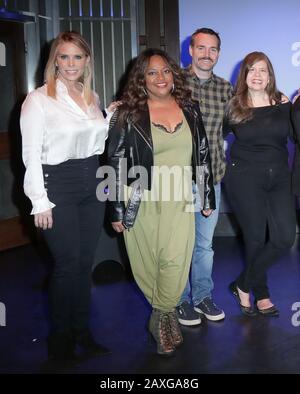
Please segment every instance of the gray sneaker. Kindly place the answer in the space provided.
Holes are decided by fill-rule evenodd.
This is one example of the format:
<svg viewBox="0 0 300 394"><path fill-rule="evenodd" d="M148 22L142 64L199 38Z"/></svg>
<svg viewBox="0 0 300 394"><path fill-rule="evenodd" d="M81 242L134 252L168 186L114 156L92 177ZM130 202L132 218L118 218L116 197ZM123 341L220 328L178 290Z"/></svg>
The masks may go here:
<svg viewBox="0 0 300 394"><path fill-rule="evenodd" d="M176 307L176 309L178 320L180 324L188 326L192 326L201 324L201 319L199 314L195 312L194 308L186 301L180 305Z"/></svg>
<svg viewBox="0 0 300 394"><path fill-rule="evenodd" d="M221 320L225 318L225 314L223 310L222 310L214 303L210 297L205 297L201 302L194 306L194 310L199 313L204 314L207 319L211 321L217 321Z"/></svg>

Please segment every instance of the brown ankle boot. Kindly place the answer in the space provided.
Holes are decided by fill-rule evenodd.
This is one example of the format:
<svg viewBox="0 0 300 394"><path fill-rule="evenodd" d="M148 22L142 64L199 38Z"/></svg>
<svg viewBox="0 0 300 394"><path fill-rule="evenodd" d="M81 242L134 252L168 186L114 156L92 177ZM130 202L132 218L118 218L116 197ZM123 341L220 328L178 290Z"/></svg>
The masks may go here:
<svg viewBox="0 0 300 394"><path fill-rule="evenodd" d="M180 346L183 342L183 339L177 316L175 310L171 312L168 312L172 338L174 346L176 347Z"/></svg>
<svg viewBox="0 0 300 394"><path fill-rule="evenodd" d="M168 356L172 355L174 353L175 349L173 342L171 331L170 321L168 312L164 312L157 309L153 309L149 324L149 330L154 338L157 344L157 353L161 355Z"/></svg>

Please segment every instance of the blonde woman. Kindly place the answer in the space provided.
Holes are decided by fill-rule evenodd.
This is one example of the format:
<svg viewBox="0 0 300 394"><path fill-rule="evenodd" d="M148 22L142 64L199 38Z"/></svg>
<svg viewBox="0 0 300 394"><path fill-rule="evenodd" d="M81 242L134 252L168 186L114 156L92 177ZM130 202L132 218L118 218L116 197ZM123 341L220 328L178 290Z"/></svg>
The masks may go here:
<svg viewBox="0 0 300 394"><path fill-rule="evenodd" d="M62 360L72 358L76 343L86 351L98 354L106 353L107 349L95 342L89 328L90 278L95 249L101 232L103 216L103 203L96 199L98 156L103 153L108 129L108 122L104 118L100 109L98 96L91 90L92 60L90 48L81 35L75 32L62 32L53 42L45 72L45 84L28 95L23 105L20 119L23 145L23 158L26 168L24 183L24 190L32 203L35 226L43 230L44 236L54 259L54 267L50 288L50 311L52 326L48 342L49 357Z"/></svg>

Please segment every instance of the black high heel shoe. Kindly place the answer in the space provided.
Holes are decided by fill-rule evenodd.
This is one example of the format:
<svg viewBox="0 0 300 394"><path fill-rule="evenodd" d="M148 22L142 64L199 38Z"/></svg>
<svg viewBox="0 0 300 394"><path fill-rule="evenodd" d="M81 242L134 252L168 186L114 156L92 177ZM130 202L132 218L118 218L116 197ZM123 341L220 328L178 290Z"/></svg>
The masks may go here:
<svg viewBox="0 0 300 394"><path fill-rule="evenodd" d="M238 292L237 286L235 282L232 282L229 286L229 290L236 298L239 304L241 312L245 315L251 317L256 316L257 313L256 312L251 306L249 307L243 306Z"/></svg>
<svg viewBox="0 0 300 394"><path fill-rule="evenodd" d="M255 305L258 313L265 316L272 317L278 317L279 315L279 311L275 305L272 306L268 308L264 309L259 309L257 305L257 300L255 300Z"/></svg>
<svg viewBox="0 0 300 394"><path fill-rule="evenodd" d="M100 356L104 355L109 354L112 352L104 346L96 342L92 335L92 334L89 329L85 329L80 332L76 332L74 335L76 343L88 354L92 356Z"/></svg>
<svg viewBox="0 0 300 394"><path fill-rule="evenodd" d="M47 341L48 343L48 359L53 361L60 362L75 361L76 357L74 353L75 347L75 343L72 336L71 332L55 332L50 334Z"/></svg>

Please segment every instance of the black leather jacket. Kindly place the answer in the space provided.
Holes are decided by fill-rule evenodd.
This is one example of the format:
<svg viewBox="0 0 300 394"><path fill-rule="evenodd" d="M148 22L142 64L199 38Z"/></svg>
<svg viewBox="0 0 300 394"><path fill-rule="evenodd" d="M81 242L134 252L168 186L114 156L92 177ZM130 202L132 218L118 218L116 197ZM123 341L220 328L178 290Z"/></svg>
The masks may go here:
<svg viewBox="0 0 300 394"><path fill-rule="evenodd" d="M151 168L153 165L153 146L151 134L150 118L149 111L142 112L138 121L130 121L130 115L125 122L121 122L116 111L110 123L109 139L108 144L108 164L114 168L116 176L116 198L112 199L109 195L109 214L111 223L121 221L126 228L132 227L139 208L143 190L145 188L151 191ZM204 127L200 111L198 104L191 104L182 109L192 134L193 146L192 162L193 172L193 179L197 184L199 189L202 188L204 192L204 198L203 209L215 209L215 197L208 144ZM134 166L143 166L146 170L148 175L147 184L137 184L135 176L129 177L128 173ZM130 185L134 182L134 188L127 205L126 210L122 196L123 184Z"/></svg>

